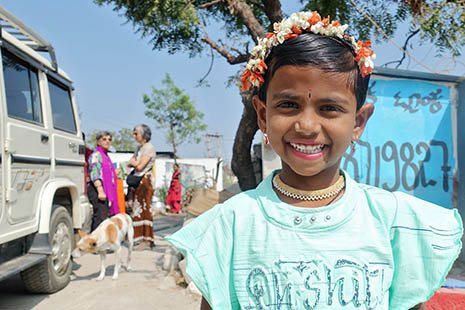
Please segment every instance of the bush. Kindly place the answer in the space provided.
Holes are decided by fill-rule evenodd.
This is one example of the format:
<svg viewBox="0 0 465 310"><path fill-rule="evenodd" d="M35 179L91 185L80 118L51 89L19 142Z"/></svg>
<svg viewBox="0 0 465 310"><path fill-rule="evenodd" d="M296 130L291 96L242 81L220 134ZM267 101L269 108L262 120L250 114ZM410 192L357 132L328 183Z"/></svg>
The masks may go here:
<svg viewBox="0 0 465 310"><path fill-rule="evenodd" d="M165 184L155 189L155 195L158 199L160 201L165 204L168 193L169 187L169 186Z"/></svg>

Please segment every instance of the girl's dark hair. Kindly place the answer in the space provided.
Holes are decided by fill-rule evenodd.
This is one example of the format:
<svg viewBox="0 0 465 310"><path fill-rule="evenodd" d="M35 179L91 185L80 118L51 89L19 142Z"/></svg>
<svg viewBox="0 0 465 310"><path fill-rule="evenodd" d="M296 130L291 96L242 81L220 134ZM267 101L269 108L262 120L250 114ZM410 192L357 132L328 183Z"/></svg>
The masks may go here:
<svg viewBox="0 0 465 310"><path fill-rule="evenodd" d="M348 87L353 90L357 103L357 110L364 104L367 94L369 79L369 75L363 79L360 74L358 64L354 61L355 54L354 50L350 42L336 37L319 35L311 33L304 33L295 38L287 39L284 43L274 47L271 52L265 60L268 67L264 77L265 81L258 91L258 97L264 102L266 102L266 94L269 83L274 74L280 67L288 65L305 65L314 66L325 72L343 73L347 73L347 79Z"/></svg>

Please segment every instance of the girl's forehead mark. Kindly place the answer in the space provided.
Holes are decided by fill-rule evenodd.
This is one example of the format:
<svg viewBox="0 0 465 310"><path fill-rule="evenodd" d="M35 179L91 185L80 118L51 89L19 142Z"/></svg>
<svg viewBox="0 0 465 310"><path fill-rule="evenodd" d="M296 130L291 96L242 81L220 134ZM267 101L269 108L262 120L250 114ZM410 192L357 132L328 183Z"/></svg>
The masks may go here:
<svg viewBox="0 0 465 310"><path fill-rule="evenodd" d="M308 97L311 98L311 88L308 88Z"/></svg>

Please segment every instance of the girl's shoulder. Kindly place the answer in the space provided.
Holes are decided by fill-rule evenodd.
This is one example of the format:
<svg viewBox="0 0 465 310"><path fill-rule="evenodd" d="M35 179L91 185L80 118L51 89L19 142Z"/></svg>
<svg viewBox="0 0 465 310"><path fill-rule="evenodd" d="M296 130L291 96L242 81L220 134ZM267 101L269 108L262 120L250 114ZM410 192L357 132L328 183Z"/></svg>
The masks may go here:
<svg viewBox="0 0 465 310"><path fill-rule="evenodd" d="M438 219L450 223L445 223L444 227L456 225L458 213L455 209L449 209L403 192L390 192L386 190L365 184L356 183L359 191L366 198L367 204L372 212L381 214L386 218L390 219L391 226L395 226L404 225L411 226L410 220L427 223L433 223L438 222Z"/></svg>
<svg viewBox="0 0 465 310"><path fill-rule="evenodd" d="M417 206L421 208L428 207L445 209L445 208L409 194L402 192L396 191L392 192L373 186L355 182L356 186L370 202L375 204L380 205L386 208L390 208L417 207Z"/></svg>
<svg viewBox="0 0 465 310"><path fill-rule="evenodd" d="M166 239L171 240L179 238L182 239L194 240L208 236L217 236L218 231L222 232L221 236L225 235L230 235L233 231L233 226L236 221L242 221L251 215L250 214L257 204L255 199L250 195L252 191L242 192L213 207L195 218L180 230L171 237Z"/></svg>
<svg viewBox="0 0 465 310"><path fill-rule="evenodd" d="M213 225L215 222L230 223L241 218L249 217L251 214L255 213L254 210L258 210L258 204L255 192L256 189L247 191L241 192L229 198L223 202L217 204L210 209L198 216L198 218L202 218L205 223L208 223L207 226Z"/></svg>
<svg viewBox="0 0 465 310"><path fill-rule="evenodd" d="M254 206L258 206L257 195L257 189L254 189L242 192L241 192L229 198L223 202L214 207L220 208L230 213L239 212L246 210L251 210Z"/></svg>

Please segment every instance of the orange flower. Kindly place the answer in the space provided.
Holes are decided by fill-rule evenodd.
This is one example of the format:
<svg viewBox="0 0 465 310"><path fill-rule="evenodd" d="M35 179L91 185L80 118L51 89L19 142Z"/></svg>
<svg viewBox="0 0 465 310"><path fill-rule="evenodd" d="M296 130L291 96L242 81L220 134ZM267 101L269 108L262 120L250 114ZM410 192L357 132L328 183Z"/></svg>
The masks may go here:
<svg viewBox="0 0 465 310"><path fill-rule="evenodd" d="M316 24L321 21L321 17L317 12L313 12L312 15L313 16L309 19L308 20L309 24L313 25Z"/></svg>
<svg viewBox="0 0 465 310"><path fill-rule="evenodd" d="M329 16L325 18L324 18L322 22L323 23L323 27L327 28L326 27L328 26L330 21Z"/></svg>
<svg viewBox="0 0 465 310"><path fill-rule="evenodd" d="M284 36L285 39L294 38L298 37L298 34L293 33L289 33Z"/></svg>
<svg viewBox="0 0 465 310"><path fill-rule="evenodd" d="M302 34L302 29L298 27L294 24L293 26L292 24L291 31L295 34Z"/></svg>
<svg viewBox="0 0 465 310"><path fill-rule="evenodd" d="M367 66L363 66L365 65L361 66L360 71L362 77L366 77L368 75L372 73L372 68Z"/></svg>
<svg viewBox="0 0 465 310"><path fill-rule="evenodd" d="M248 79L251 75L251 74L250 70L246 69L242 75L241 78L242 86L242 90L247 91L250 89L251 85L250 81Z"/></svg>
<svg viewBox="0 0 465 310"><path fill-rule="evenodd" d="M257 49L253 54L253 58L248 61L248 67L241 76L242 89L247 91L252 87L260 87L264 82L263 76L268 68L262 57L269 54L270 49L288 39L297 37L304 32L312 32L326 36L337 36L346 38L356 51L354 59L357 62L360 69L360 74L365 77L372 73L373 62L374 58L374 52L370 49L371 41L357 41L352 37L343 33L346 26L343 27L338 20L331 21L329 16L322 20L321 16L316 11L312 12L301 12L297 13L297 17L301 20L310 16L307 21L310 26L318 25L318 27L307 27L305 30L295 24L290 23L291 19L284 19L282 23L275 23L273 27L273 32L267 33L266 40L260 40ZM334 27L333 31L328 31L329 26ZM321 25L326 29L322 32Z"/></svg>
<svg viewBox="0 0 465 310"><path fill-rule="evenodd" d="M369 48L367 47L362 47L362 48L358 50L355 59L355 61L359 61L361 58L365 58L370 56L373 55L374 52Z"/></svg>
<svg viewBox="0 0 465 310"><path fill-rule="evenodd" d="M262 59L260 63L257 67L258 71L261 73L262 73L269 68L267 66L266 64Z"/></svg>
<svg viewBox="0 0 465 310"><path fill-rule="evenodd" d="M370 40L365 41L367 42L362 42L363 47L365 47L369 48L371 45L372 41Z"/></svg>
<svg viewBox="0 0 465 310"><path fill-rule="evenodd" d="M250 78L251 82L255 82L257 80L259 81L259 85L261 85L264 81L264 79L260 73L252 73L251 80Z"/></svg>
<svg viewBox="0 0 465 310"><path fill-rule="evenodd" d="M364 42L362 41L358 41L357 44L358 47L364 47L368 48L370 47L372 42L371 40L368 40Z"/></svg>

